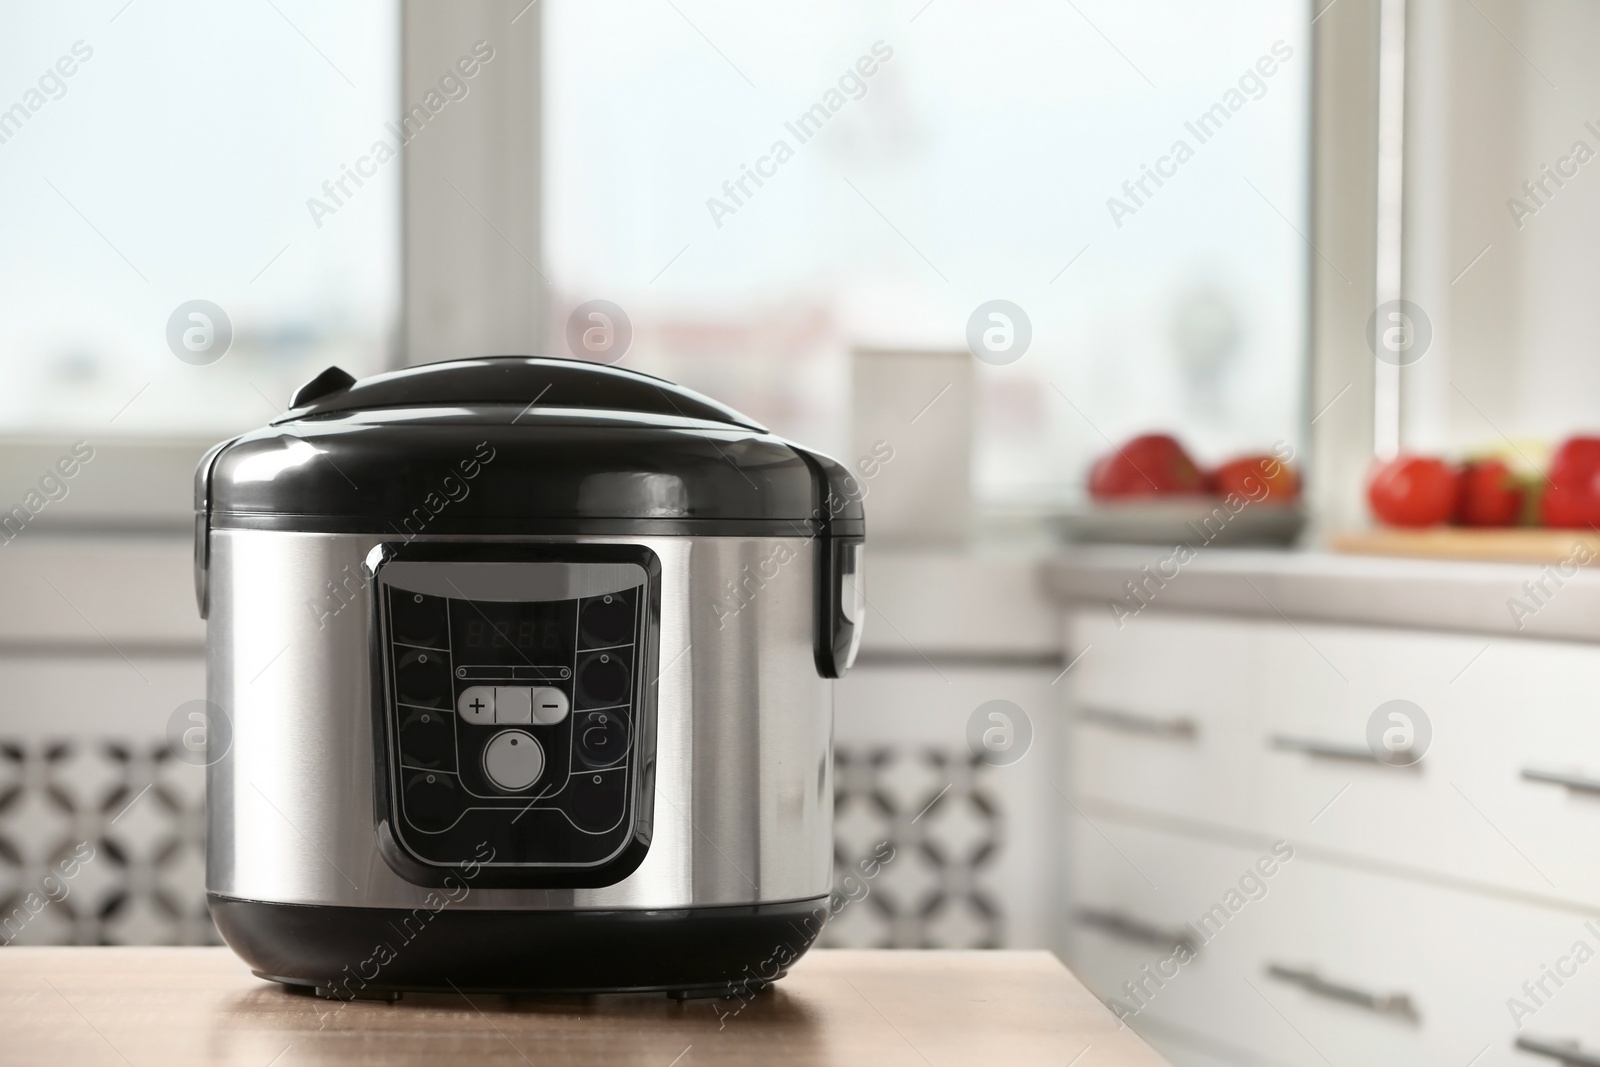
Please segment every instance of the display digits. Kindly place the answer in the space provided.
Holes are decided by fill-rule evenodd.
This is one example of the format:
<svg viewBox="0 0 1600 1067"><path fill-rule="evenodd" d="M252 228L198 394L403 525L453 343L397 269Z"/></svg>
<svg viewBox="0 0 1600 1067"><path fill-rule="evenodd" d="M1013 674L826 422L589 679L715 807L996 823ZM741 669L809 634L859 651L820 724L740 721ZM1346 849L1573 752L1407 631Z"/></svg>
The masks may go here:
<svg viewBox="0 0 1600 1067"><path fill-rule="evenodd" d="M513 654L519 658L542 650L564 655L572 640L572 619L564 616L561 604L532 603L512 605L475 603L468 601L457 601L465 607L457 616L458 633L463 650L488 651Z"/></svg>

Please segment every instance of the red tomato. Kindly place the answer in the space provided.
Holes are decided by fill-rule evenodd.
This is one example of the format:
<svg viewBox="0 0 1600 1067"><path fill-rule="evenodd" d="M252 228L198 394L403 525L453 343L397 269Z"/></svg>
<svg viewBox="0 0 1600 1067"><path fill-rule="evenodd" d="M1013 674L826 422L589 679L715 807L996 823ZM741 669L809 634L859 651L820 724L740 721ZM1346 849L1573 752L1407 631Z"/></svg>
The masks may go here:
<svg viewBox="0 0 1600 1067"><path fill-rule="evenodd" d="M1524 491L1506 463L1492 458L1466 463L1460 474L1461 495L1457 514L1458 522L1468 526L1509 526L1517 523L1524 505Z"/></svg>
<svg viewBox="0 0 1600 1067"><path fill-rule="evenodd" d="M1092 467L1089 478L1089 491L1092 498L1098 500L1205 492L1204 477L1194 462L1174 438L1163 433L1135 437L1119 449L1100 457Z"/></svg>
<svg viewBox="0 0 1600 1067"><path fill-rule="evenodd" d="M1600 524L1600 437L1571 437L1559 447L1551 462L1548 474L1549 483L1544 492L1540 506L1542 521L1551 527L1582 528Z"/></svg>
<svg viewBox="0 0 1600 1067"><path fill-rule="evenodd" d="M1295 470L1272 455L1261 454L1241 457L1222 464L1210 476L1212 491L1224 497L1233 494L1252 502L1290 503L1299 496L1299 478Z"/></svg>
<svg viewBox="0 0 1600 1067"><path fill-rule="evenodd" d="M1454 468L1437 458L1402 455L1376 466L1369 479L1368 500L1374 514L1385 524L1408 527L1426 527L1447 521L1454 513L1459 498L1459 476Z"/></svg>

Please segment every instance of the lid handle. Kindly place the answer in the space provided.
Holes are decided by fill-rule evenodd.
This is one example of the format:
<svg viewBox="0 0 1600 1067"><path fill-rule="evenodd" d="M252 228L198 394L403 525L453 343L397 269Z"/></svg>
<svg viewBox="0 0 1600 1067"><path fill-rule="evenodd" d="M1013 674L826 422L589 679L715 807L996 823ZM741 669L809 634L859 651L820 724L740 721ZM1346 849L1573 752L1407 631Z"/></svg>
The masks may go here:
<svg viewBox="0 0 1600 1067"><path fill-rule="evenodd" d="M291 397L289 408L297 408L318 399L346 389L357 381L355 377L337 366L330 366L296 390Z"/></svg>

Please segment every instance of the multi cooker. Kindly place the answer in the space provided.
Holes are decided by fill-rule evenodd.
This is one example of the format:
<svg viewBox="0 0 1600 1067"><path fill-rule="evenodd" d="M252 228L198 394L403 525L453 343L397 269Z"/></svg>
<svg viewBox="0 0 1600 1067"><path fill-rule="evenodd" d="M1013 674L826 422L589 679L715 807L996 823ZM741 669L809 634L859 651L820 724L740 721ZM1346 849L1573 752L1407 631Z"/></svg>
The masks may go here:
<svg viewBox="0 0 1600 1067"><path fill-rule="evenodd" d="M261 977L334 997L389 996L408 990L725 993L732 983L770 980L812 943L826 915L832 872L832 682L851 665L859 639L864 521L858 484L844 465L780 438L738 412L665 380L608 366L553 358L499 357L438 362L359 380L333 367L298 390L285 416L210 450L196 474L196 588L207 631L208 700L221 728L209 731L206 880L209 907L223 938Z"/></svg>

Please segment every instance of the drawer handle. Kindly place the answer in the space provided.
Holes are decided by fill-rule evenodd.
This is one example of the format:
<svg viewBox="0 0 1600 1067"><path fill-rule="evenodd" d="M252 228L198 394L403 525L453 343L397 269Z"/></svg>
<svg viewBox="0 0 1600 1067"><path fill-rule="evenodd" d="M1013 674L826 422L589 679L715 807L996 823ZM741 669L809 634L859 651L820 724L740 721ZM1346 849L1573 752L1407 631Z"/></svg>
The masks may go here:
<svg viewBox="0 0 1600 1067"><path fill-rule="evenodd" d="M1352 745L1318 739L1279 734L1271 736L1269 740L1271 747L1282 750L1301 752L1314 757L1347 760L1371 763L1384 763L1365 745Z"/></svg>
<svg viewBox="0 0 1600 1067"><path fill-rule="evenodd" d="M1364 1008L1378 1014L1394 1016L1413 1022L1419 1021L1419 1014L1410 996L1404 993L1376 994L1354 987L1331 982L1323 978L1312 969L1293 968L1270 963L1266 971L1270 977L1298 986L1310 994Z"/></svg>
<svg viewBox="0 0 1600 1067"><path fill-rule="evenodd" d="M1577 1040L1553 1041L1524 1036L1516 1039L1514 1047L1519 1050L1559 1060L1564 1067L1600 1067L1600 1054L1585 1052Z"/></svg>
<svg viewBox="0 0 1600 1067"><path fill-rule="evenodd" d="M1187 929L1175 932L1118 911L1092 908L1079 908L1075 914L1075 920L1080 925L1096 929L1118 939L1160 949L1185 949L1192 955L1198 952L1198 947Z"/></svg>
<svg viewBox="0 0 1600 1067"><path fill-rule="evenodd" d="M1566 773L1526 768L1521 771L1521 776L1524 780L1560 785L1574 791L1600 794L1600 780L1577 773Z"/></svg>
<svg viewBox="0 0 1600 1067"><path fill-rule="evenodd" d="M1198 726L1192 718L1182 716L1170 718L1162 718L1103 708L1086 707L1079 710L1078 718L1082 721L1127 733L1192 741L1198 735Z"/></svg>

